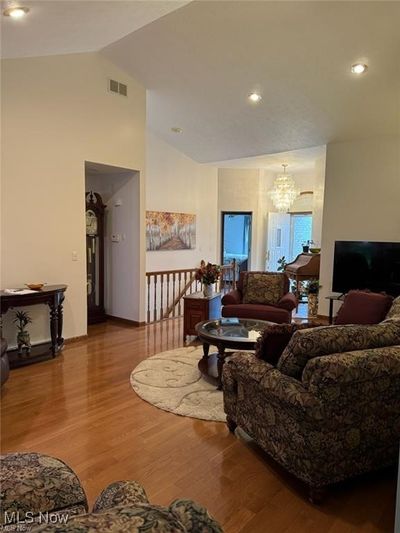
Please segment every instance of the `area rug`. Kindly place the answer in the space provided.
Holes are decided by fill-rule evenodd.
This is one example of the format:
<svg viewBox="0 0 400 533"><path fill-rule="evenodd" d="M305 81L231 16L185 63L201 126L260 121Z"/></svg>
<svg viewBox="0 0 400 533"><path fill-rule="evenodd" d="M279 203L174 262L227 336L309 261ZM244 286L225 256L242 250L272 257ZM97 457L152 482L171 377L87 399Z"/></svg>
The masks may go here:
<svg viewBox="0 0 400 533"><path fill-rule="evenodd" d="M130 379L133 389L142 399L159 408L176 414L205 420L220 421L225 421L226 417L223 410L223 392L217 390L216 386L203 379L197 365L203 354L202 347L184 347L160 353L150 357L143 361L132 371Z"/></svg>

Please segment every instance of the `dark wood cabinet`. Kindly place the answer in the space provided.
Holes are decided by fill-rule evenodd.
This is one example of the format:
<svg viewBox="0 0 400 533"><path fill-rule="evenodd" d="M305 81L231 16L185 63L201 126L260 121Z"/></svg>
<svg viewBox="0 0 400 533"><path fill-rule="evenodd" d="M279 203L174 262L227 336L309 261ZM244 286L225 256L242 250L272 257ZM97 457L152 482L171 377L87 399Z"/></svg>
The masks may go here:
<svg viewBox="0 0 400 533"><path fill-rule="evenodd" d="M207 320L213 320L221 317L221 293L216 293L209 297L205 297L202 292L199 292L184 296L184 325L183 338L185 342L187 335L197 335L195 327L197 323Z"/></svg>

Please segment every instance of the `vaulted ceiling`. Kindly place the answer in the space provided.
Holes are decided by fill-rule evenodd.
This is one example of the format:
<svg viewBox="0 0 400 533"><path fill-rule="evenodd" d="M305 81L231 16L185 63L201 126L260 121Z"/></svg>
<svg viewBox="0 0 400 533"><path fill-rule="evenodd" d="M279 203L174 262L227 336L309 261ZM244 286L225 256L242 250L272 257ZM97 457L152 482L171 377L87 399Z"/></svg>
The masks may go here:
<svg viewBox="0 0 400 533"><path fill-rule="evenodd" d="M96 51L132 32L177 9L188 2L180 0L85 0L22 0L18 2L2 2L2 6L20 4L30 9L29 15L23 19L16 21L8 17L1 17L2 43L2 57L8 58L41 56Z"/></svg>
<svg viewBox="0 0 400 533"><path fill-rule="evenodd" d="M206 162L273 153L377 135L391 135L399 132L400 51L400 2L298 2L195 1L103 49L103 53L128 71L148 88L148 121L151 128L166 141L196 160ZM360 61L367 63L369 68L366 74L357 77L350 73L351 64ZM259 105L251 104L246 98L255 89L263 95ZM181 135L170 131L173 126L183 128Z"/></svg>
<svg viewBox="0 0 400 533"><path fill-rule="evenodd" d="M98 50L127 71L148 89L148 124L156 134L197 161L212 162L318 146L334 141L398 134L400 130L400 63L398 59L400 47L400 3L388 1L317 1L196 1L192 2L158 1L53 1L24 2L32 11L18 24L2 16L2 50L5 57L33 56ZM356 77L350 73L351 64L360 61L369 65L366 74ZM246 97L253 91L259 91L263 99L255 106ZM172 133L171 127L182 127L182 133Z"/></svg>

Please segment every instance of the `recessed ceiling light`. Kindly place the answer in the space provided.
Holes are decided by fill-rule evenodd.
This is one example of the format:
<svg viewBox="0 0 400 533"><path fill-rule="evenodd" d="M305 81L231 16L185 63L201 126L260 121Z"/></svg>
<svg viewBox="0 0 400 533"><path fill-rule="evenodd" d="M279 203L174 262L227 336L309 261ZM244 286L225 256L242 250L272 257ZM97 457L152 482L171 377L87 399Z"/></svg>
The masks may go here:
<svg viewBox="0 0 400 533"><path fill-rule="evenodd" d="M15 19L19 19L23 17L29 12L29 8L21 6L15 6L7 8L3 11L3 15L11 17Z"/></svg>
<svg viewBox="0 0 400 533"><path fill-rule="evenodd" d="M256 103L260 102L262 98L260 94L253 92L248 97L248 98L251 102Z"/></svg>
<svg viewBox="0 0 400 533"><path fill-rule="evenodd" d="M179 133L177 134L183 133L183 129L179 127L171 127L171 131L175 133Z"/></svg>
<svg viewBox="0 0 400 533"><path fill-rule="evenodd" d="M365 64L359 63L355 63L357 64L353 64L351 68L351 72L355 74L360 74L365 73L368 68L369 67Z"/></svg>

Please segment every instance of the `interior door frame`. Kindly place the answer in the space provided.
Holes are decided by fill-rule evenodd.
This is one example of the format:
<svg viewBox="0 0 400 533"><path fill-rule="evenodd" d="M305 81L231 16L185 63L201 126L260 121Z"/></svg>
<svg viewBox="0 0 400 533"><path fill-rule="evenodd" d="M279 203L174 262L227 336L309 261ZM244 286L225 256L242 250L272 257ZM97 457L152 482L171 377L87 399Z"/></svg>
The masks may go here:
<svg viewBox="0 0 400 533"><path fill-rule="evenodd" d="M253 212L249 211L234 211L230 210L228 211L221 211L221 235L220 252L221 264L223 264L224 256L224 241L225 221L224 223L225 216L230 214L235 215L250 215L250 225L249 232L248 249L249 247L248 254L248 264L250 269L251 259L252 236L253 226Z"/></svg>

